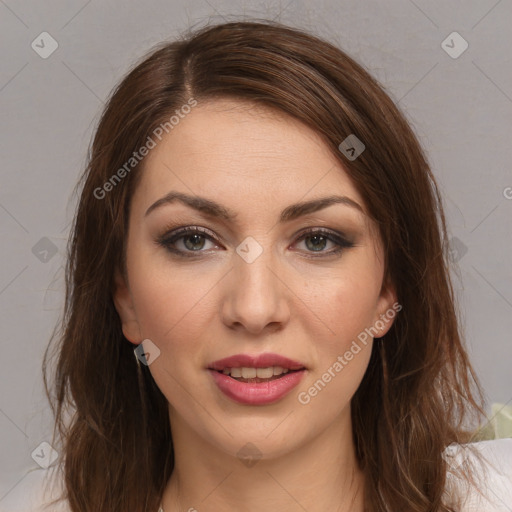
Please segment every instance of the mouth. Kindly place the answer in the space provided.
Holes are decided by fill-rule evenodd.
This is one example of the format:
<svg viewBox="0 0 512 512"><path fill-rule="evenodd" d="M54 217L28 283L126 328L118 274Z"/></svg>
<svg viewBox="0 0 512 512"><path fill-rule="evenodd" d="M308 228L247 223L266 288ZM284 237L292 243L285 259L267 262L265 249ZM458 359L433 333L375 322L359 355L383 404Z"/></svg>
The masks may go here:
<svg viewBox="0 0 512 512"><path fill-rule="evenodd" d="M250 383L267 382L281 378L286 374L307 369L302 363L281 355L269 352L254 355L248 354L238 354L221 359L208 364L207 369L219 372L241 382Z"/></svg>
<svg viewBox="0 0 512 512"><path fill-rule="evenodd" d="M246 405L267 405L281 400L298 385L306 373L307 368L302 363L278 354L270 353L263 353L258 355L244 354L239 354L227 357L210 363L207 368L211 375L215 384L222 393L233 401Z"/></svg>
<svg viewBox="0 0 512 512"><path fill-rule="evenodd" d="M219 391L231 400L243 405L260 406L267 405L278 402L291 392L302 380L306 372L305 368L292 370L279 367L265 367L261 368L247 367L228 367L222 370L207 369ZM258 370L262 376L258 376ZM273 374L276 369L276 375ZM272 370L272 376L269 375Z"/></svg>
<svg viewBox="0 0 512 512"><path fill-rule="evenodd" d="M281 378L288 374L300 371L306 369L303 367L295 369L284 368L280 366L271 366L262 368L246 367L235 367L231 368L227 367L222 370L216 370L217 372L230 377L240 382L247 383L255 383L270 382ZM209 369L213 370L215 369L211 368Z"/></svg>

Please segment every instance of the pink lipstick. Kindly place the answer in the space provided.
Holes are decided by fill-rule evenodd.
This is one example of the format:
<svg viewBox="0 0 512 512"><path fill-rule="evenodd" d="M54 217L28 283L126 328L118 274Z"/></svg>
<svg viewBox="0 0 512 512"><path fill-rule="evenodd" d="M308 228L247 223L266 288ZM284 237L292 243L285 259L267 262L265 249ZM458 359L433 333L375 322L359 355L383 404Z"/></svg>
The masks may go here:
<svg viewBox="0 0 512 512"><path fill-rule="evenodd" d="M271 353L264 353L259 355L239 354L215 361L208 365L208 370L220 391L236 402L249 405L264 405L276 402L282 398L298 385L306 371L305 366L301 363L280 355Z"/></svg>

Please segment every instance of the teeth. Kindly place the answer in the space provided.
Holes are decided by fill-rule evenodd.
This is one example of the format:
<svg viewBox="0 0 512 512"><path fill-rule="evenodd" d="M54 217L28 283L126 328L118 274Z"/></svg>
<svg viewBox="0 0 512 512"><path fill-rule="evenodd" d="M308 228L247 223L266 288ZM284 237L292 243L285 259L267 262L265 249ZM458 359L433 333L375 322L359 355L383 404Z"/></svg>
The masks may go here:
<svg viewBox="0 0 512 512"><path fill-rule="evenodd" d="M262 368L251 368L247 367L235 368L226 368L221 372L225 375L231 375L231 377L248 379L253 378L271 378L272 376L276 376L287 373L289 369L278 366Z"/></svg>
<svg viewBox="0 0 512 512"><path fill-rule="evenodd" d="M234 368L232 369L231 370L231 376L234 377L242 377L242 369L240 368Z"/></svg>
<svg viewBox="0 0 512 512"><path fill-rule="evenodd" d="M269 378L273 376L273 367L270 367L266 368L260 368L256 369L256 376L259 378Z"/></svg>
<svg viewBox="0 0 512 512"><path fill-rule="evenodd" d="M250 368L242 367L241 370L241 375L244 379L255 378L257 374L257 369L255 368Z"/></svg>
<svg viewBox="0 0 512 512"><path fill-rule="evenodd" d="M281 367L279 366L274 366L273 369L274 375L278 375L282 373L286 373L290 370Z"/></svg>

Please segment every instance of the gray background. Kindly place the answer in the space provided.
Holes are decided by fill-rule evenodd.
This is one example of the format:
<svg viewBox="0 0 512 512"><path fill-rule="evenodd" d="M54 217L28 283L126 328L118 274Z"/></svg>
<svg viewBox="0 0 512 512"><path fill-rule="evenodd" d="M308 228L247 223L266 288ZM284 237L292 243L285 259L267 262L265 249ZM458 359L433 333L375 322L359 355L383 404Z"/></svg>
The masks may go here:
<svg viewBox="0 0 512 512"><path fill-rule="evenodd" d="M51 440L51 415L42 389L41 360L52 329L59 316L63 300L63 269L66 241L75 201L70 195L85 161L86 151L105 98L133 62L157 42L174 37L193 24L239 19L243 16L269 17L312 31L342 47L372 72L406 113L425 148L444 195L454 258L461 269L455 283L472 360L488 395L488 404L512 401L512 322L511 227L512 201L511 145L512 105L512 2L491 0L456 2L399 0L380 2L374 0L261 2L155 0L147 2L60 0L44 1L0 0L0 34L2 57L0 70L1 148L0 220L2 253L0 270L1 364L0 430L1 434L0 501L16 487L29 469L37 466L31 455L41 442ZM457 58L450 57L440 44L455 30L469 43L468 49ZM50 57L43 59L30 46L46 30L60 45ZM448 40L455 51L462 46Z"/></svg>

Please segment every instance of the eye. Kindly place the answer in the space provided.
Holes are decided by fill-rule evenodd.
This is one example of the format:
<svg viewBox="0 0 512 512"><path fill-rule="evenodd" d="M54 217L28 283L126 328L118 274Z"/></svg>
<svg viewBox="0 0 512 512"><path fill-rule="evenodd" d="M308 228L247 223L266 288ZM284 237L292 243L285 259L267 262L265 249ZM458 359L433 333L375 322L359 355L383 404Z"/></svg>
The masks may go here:
<svg viewBox="0 0 512 512"><path fill-rule="evenodd" d="M207 229L197 226L189 226L168 232L157 238L156 242L175 255L183 257L193 257L219 246L215 241L215 236ZM354 247L354 243L348 240L342 234L322 228L311 228L301 234L294 244L304 243L305 247L304 252L309 253L307 257L327 257L341 252L347 248ZM330 243L332 247L330 250L325 250ZM211 244L210 248L207 244Z"/></svg>
<svg viewBox="0 0 512 512"><path fill-rule="evenodd" d="M354 247L354 243L348 240L342 235L332 231L324 229L315 228L307 231L300 236L296 243L301 242L305 242L306 252L313 253L318 253L318 255L312 254L308 257L326 256L338 253L347 248ZM330 250L324 250L330 243L334 247Z"/></svg>
<svg viewBox="0 0 512 512"><path fill-rule="evenodd" d="M199 227L185 227L173 232L169 234L165 234L157 239L157 243L165 248L169 251L180 256L188 257L196 255L186 253L199 253L204 252L205 246L208 242L213 243L214 236L206 229ZM212 245L216 248L216 243Z"/></svg>

